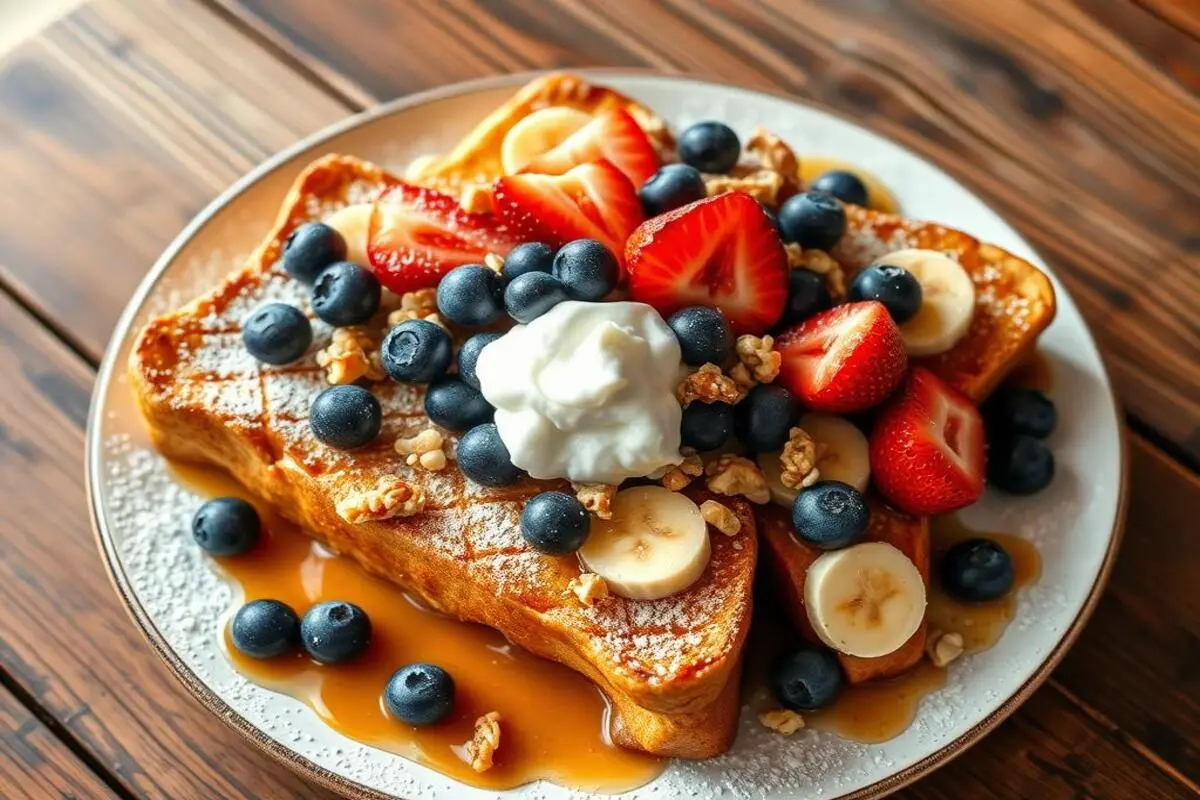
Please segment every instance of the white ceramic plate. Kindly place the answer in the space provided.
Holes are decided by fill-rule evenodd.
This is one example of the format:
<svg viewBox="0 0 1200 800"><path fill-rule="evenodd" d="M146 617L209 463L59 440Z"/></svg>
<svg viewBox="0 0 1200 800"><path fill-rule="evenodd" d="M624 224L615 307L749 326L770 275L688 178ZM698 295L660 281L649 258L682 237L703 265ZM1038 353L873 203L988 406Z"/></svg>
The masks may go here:
<svg viewBox="0 0 1200 800"><path fill-rule="evenodd" d="M410 761L352 741L329 728L297 701L253 685L234 672L218 648L217 619L231 603L231 591L191 542L187 523L196 501L164 472L162 461L149 449L123 376L132 336L145 320L196 295L240 263L264 234L289 183L309 159L326 152L351 153L398 170L416 155L445 149L531 76L521 75L459 85L396 101L321 133L258 168L205 210L175 241L143 282L123 316L100 371L88 434L89 487L101 547L120 593L148 638L176 675L205 705L292 769L350 795L365 797L491 797L493 793L467 788ZM1115 553L1123 506L1124 444L1110 385L1095 344L1070 296L1056 279L1059 315L1040 343L1052 362L1061 426L1051 439L1059 471L1048 492L1020 500L988 496L965 515L969 525L1016 532L1036 543L1045 563L1041 581L1020 596L1018 615L996 648L953 665L947 686L924 700L915 724L903 735L880 746L862 746L813 730L786 739L770 732L745 713L736 744L728 755L703 762L675 762L659 780L631 794L646 797L759 797L819 799L880 796L950 759L1005 717L1043 680L1076 635L1096 599ZM801 153L841 157L874 173L897 195L906 215L941 221L1041 263L1033 249L990 208L949 176L906 150L838 117L784 98L686 78L598 70L589 76L636 97L678 126L709 117L726 121L743 134L762 123ZM506 794L516 797L567 797L571 792L540 782Z"/></svg>

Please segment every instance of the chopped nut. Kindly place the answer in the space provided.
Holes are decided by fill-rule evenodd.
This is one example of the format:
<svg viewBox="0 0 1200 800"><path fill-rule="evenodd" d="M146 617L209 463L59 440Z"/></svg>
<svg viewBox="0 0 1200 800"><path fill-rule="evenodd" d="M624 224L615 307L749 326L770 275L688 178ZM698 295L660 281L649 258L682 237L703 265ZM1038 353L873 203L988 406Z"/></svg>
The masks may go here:
<svg viewBox="0 0 1200 800"><path fill-rule="evenodd" d="M661 482L664 487L671 491L680 491L691 483L694 477L698 477L704 473L704 466L700 456L694 453L686 455L681 463L671 469L662 477Z"/></svg>
<svg viewBox="0 0 1200 800"><path fill-rule="evenodd" d="M500 743L500 713L493 711L478 718L475 722L474 732L472 740L465 745L472 769L477 772L484 772L492 767L494 754L498 750Z"/></svg>
<svg viewBox="0 0 1200 800"><path fill-rule="evenodd" d="M747 372L754 381L761 383L770 383L778 376L783 356L773 349L774 339L769 335L761 337L750 335L742 335L736 341L735 350L744 376Z"/></svg>
<svg viewBox="0 0 1200 800"><path fill-rule="evenodd" d="M807 488L820 479L820 473L816 465L819 457L818 445L808 433L799 427L793 427L780 455L781 468L780 481L784 486L793 489Z"/></svg>
<svg viewBox="0 0 1200 800"><path fill-rule="evenodd" d="M780 138L770 133L761 127L756 127L746 143L745 148L750 154L754 155L763 167L781 174L788 180L797 181L799 172L799 162L793 150Z"/></svg>
<svg viewBox="0 0 1200 800"><path fill-rule="evenodd" d="M498 273L502 271L505 262L504 258L494 253L487 253L484 258L484 265Z"/></svg>
<svg viewBox="0 0 1200 800"><path fill-rule="evenodd" d="M723 374L720 368L716 364L707 363L681 381L676 390L676 396L685 408L693 401L736 403L740 396L736 382L731 378Z"/></svg>
<svg viewBox="0 0 1200 800"><path fill-rule="evenodd" d="M926 644L926 654L935 667L944 668L963 654L965 649L963 636L955 632L948 632L934 631L929 634Z"/></svg>
<svg viewBox="0 0 1200 800"><path fill-rule="evenodd" d="M599 575L592 573L583 573L577 577L572 579L568 585L568 591L572 593L586 606L592 607L596 601L609 597L608 585Z"/></svg>
<svg viewBox="0 0 1200 800"><path fill-rule="evenodd" d="M405 463L409 466L414 466L418 463L420 456L415 453L411 453L405 458Z"/></svg>
<svg viewBox="0 0 1200 800"><path fill-rule="evenodd" d="M439 315L436 302L436 288L427 288L404 293L400 299L400 307L389 314L387 322L389 328L399 324L404 321L422 319L446 328Z"/></svg>
<svg viewBox="0 0 1200 800"><path fill-rule="evenodd" d="M784 178L779 172L769 169L757 169L743 175L704 174L704 179L708 197L730 191L738 191L745 192L759 202L773 206L777 204L779 193L784 183Z"/></svg>
<svg viewBox="0 0 1200 800"><path fill-rule="evenodd" d="M492 186L485 184L468 184L463 188L460 199L460 205L466 212L480 214L493 212L494 206L494 195Z"/></svg>
<svg viewBox="0 0 1200 800"><path fill-rule="evenodd" d="M787 709L776 709L760 713L759 717L760 721L764 726L784 735L789 736L804 728L805 724L801 715L794 711Z"/></svg>
<svg viewBox="0 0 1200 800"><path fill-rule="evenodd" d="M381 367L369 353L376 345L364 329L358 327L334 328L329 345L317 353L316 359L318 364L327 369L327 381L334 385L348 384L365 377L370 380L382 380L385 375Z"/></svg>
<svg viewBox="0 0 1200 800"><path fill-rule="evenodd" d="M733 511L726 506L714 500L709 499L704 501L700 506L701 513L706 522L728 536L733 536L739 533L741 529L741 521Z"/></svg>
<svg viewBox="0 0 1200 800"><path fill-rule="evenodd" d="M448 462L446 454L443 450L436 450L420 454L418 460L420 465L427 470L432 471L439 471L445 468Z"/></svg>
<svg viewBox="0 0 1200 800"><path fill-rule="evenodd" d="M423 430L411 438L398 438L394 445L397 452L402 455L415 454L422 454L442 449L444 444L444 436L435 428L430 427Z"/></svg>
<svg viewBox="0 0 1200 800"><path fill-rule="evenodd" d="M425 496L420 486L413 486L393 476L384 476L374 489L353 493L337 503L336 510L340 517L353 524L409 516L419 513L424 508Z"/></svg>
<svg viewBox="0 0 1200 800"><path fill-rule="evenodd" d="M814 249L804 250L796 243L787 243L785 248L790 268L805 268L823 276L833 298L838 301L846 296L846 278L844 269L828 252Z"/></svg>
<svg viewBox="0 0 1200 800"><path fill-rule="evenodd" d="M612 501L619 488L615 485L596 483L572 483L572 487L576 493L576 497L586 510L594 514L599 518L605 520L611 519L612 515L611 507Z"/></svg>
<svg viewBox="0 0 1200 800"><path fill-rule="evenodd" d="M744 457L727 454L710 463L706 468L708 488L715 493L730 496L741 495L753 502L763 504L769 502L771 497L767 479L755 463Z"/></svg>

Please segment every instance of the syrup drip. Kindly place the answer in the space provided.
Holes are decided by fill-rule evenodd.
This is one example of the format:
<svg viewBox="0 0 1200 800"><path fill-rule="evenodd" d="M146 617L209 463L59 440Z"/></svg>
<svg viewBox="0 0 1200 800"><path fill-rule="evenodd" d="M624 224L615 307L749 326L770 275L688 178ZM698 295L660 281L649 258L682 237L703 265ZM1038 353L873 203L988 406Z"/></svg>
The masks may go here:
<svg viewBox="0 0 1200 800"><path fill-rule="evenodd" d="M868 191L868 207L874 210L890 214L898 213L899 205L894 195L874 176L849 162L831 157L799 155L801 181L806 188L813 180L825 172L833 170L842 170L852 172L862 180Z"/></svg>

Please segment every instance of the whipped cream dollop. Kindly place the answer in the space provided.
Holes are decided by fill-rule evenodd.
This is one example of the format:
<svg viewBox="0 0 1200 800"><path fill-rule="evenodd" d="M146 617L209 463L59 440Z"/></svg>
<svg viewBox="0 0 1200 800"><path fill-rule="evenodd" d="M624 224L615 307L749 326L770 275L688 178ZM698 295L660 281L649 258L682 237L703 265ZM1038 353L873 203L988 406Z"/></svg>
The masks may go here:
<svg viewBox="0 0 1200 800"><path fill-rule="evenodd" d="M562 302L527 325L518 325L482 350L475 367L483 396L495 407L495 423L514 464L538 479L566 478L573 481L617 484L628 478L645 476L679 462L681 407L673 392L681 375L681 352L674 334L654 309L640 302Z"/></svg>

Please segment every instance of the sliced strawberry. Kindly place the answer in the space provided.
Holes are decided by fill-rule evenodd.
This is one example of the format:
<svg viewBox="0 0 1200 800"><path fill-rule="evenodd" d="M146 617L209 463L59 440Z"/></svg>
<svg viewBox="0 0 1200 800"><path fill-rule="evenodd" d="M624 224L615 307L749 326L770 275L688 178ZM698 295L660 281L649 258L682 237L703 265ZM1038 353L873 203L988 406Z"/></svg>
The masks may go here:
<svg viewBox="0 0 1200 800"><path fill-rule="evenodd" d="M659 159L655 149L642 129L627 111L617 108L598 115L551 150L539 156L522 168L520 172L553 175L562 175L577 165L607 160L619 169L636 187L640 187L659 168Z"/></svg>
<svg viewBox="0 0 1200 800"><path fill-rule="evenodd" d="M974 503L983 492L985 468L985 433L981 414L967 397L924 368L914 368L903 390L885 406L878 415L870 441L870 464L874 483L889 501L903 510L916 515L931 515L948 513Z"/></svg>
<svg viewBox="0 0 1200 800"><path fill-rule="evenodd" d="M429 189L402 182L385 191L376 204L368 230L367 252L371 267L383 285L397 293L435 286L445 272L460 265L481 262L489 252L503 256L521 240L495 215L470 213L464 210L454 197Z"/></svg>
<svg viewBox="0 0 1200 800"><path fill-rule="evenodd" d="M803 404L814 410L830 413L851 413L865 410L879 404L899 385L907 368L907 353L901 333L884 306L875 300L845 304L816 315L781 334L776 341L776 349L783 355L779 381L794 392Z"/></svg>
<svg viewBox="0 0 1200 800"><path fill-rule="evenodd" d="M634 186L624 174L609 162L603 161L576 166L559 176L524 174L502 177L495 186L495 205L500 216L509 226L529 239L538 239L556 247L579 238L595 239L606 245L618 258L622 256L626 239L642 220L644 215Z"/></svg>
<svg viewBox="0 0 1200 800"><path fill-rule="evenodd" d="M722 312L736 334L762 333L779 320L788 296L788 270L784 246L762 207L746 193L730 192L703 199L648 220L634 232L626 246L626 260L632 299L651 305L665 317L682 308L695 305L712 306Z"/></svg>

